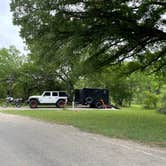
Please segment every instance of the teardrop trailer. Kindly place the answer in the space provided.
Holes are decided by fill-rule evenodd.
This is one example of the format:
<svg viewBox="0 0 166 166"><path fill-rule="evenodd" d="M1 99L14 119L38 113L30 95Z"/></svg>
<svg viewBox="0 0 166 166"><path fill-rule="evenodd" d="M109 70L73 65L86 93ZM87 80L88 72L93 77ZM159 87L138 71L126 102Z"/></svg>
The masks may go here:
<svg viewBox="0 0 166 166"><path fill-rule="evenodd" d="M76 88L75 93L74 97L75 96L74 100L75 104L88 105L89 105L90 108L110 108L109 101L109 93L108 89L104 89L90 88L84 88L82 89L77 89Z"/></svg>

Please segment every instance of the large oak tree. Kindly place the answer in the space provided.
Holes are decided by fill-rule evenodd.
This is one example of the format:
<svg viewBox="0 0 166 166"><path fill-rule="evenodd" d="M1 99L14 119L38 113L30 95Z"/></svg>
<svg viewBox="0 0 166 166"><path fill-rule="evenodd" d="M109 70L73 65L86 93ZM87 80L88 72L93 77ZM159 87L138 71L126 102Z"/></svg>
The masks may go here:
<svg viewBox="0 0 166 166"><path fill-rule="evenodd" d="M155 70L161 71L166 65L166 0L80 0L82 1L74 0L12 0L11 7L14 18L14 23L21 26L21 36L25 39L31 50L38 48L41 52L42 57L52 57L58 54L54 53L59 49L66 47L71 47L73 53L68 57L80 54L84 56L82 59L86 61L87 63L96 67L119 63L125 60L132 62L130 66L134 70L140 68L144 69L150 66L153 66Z"/></svg>

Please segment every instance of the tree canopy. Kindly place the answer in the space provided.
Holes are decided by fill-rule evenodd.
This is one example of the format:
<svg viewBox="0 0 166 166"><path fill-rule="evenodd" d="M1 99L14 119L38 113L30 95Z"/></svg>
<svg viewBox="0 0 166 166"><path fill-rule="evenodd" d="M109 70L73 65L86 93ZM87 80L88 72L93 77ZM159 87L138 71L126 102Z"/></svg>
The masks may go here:
<svg viewBox="0 0 166 166"><path fill-rule="evenodd" d="M72 53L69 57L80 54L83 57L87 64L92 65L96 67L120 63L125 60L132 61L131 66L134 70L140 68L144 69L152 65L156 71L158 71L163 69L166 65L166 4L165 0L87 0L80 1L76 0L12 0L11 7L14 18L14 23L21 26L21 35L26 41L31 50L38 48L40 51L40 56L45 57L50 57L55 56L55 52L60 49L66 47L71 47Z"/></svg>

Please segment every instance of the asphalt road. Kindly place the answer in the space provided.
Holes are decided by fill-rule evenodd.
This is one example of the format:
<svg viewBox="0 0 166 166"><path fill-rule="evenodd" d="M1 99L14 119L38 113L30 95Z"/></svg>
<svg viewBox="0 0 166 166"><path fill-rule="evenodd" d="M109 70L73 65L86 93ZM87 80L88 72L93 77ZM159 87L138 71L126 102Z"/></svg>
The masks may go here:
<svg viewBox="0 0 166 166"><path fill-rule="evenodd" d="M8 115L0 113L0 165L3 166L166 166L166 149L153 148L143 145L138 144L130 141L125 141L117 139L112 139L99 135L82 132L78 129L71 126L61 125L52 124L30 119L30 118L21 117L12 115Z"/></svg>

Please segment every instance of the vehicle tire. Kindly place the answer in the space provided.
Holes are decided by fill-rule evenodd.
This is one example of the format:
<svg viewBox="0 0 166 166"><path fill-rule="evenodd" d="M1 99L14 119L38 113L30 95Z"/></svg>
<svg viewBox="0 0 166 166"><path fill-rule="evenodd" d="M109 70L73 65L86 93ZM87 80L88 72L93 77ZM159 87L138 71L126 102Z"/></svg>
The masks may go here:
<svg viewBox="0 0 166 166"><path fill-rule="evenodd" d="M86 104L92 104L93 100L93 98L91 97L86 97L85 100Z"/></svg>
<svg viewBox="0 0 166 166"><path fill-rule="evenodd" d="M15 106L18 108L22 107L21 106L21 102L17 102L19 103L15 103Z"/></svg>
<svg viewBox="0 0 166 166"><path fill-rule="evenodd" d="M100 109L104 107L103 106L101 102L99 101L98 100L95 104L96 108Z"/></svg>
<svg viewBox="0 0 166 166"><path fill-rule="evenodd" d="M91 108L96 108L95 104L93 103L88 106Z"/></svg>
<svg viewBox="0 0 166 166"><path fill-rule="evenodd" d="M38 107L38 103L37 100L31 100L29 104L30 108L37 108Z"/></svg>
<svg viewBox="0 0 166 166"><path fill-rule="evenodd" d="M64 108L65 104L65 101L63 100L58 100L58 102L56 104L57 107L60 108Z"/></svg>

